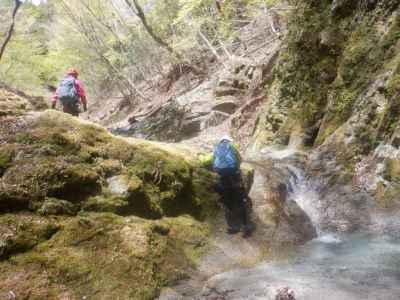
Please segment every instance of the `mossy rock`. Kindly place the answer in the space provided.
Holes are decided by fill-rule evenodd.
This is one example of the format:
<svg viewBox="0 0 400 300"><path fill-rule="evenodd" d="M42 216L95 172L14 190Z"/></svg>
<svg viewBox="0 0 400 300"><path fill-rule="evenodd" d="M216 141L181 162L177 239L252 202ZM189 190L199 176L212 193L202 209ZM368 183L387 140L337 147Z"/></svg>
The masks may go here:
<svg viewBox="0 0 400 300"><path fill-rule="evenodd" d="M394 159L390 159L390 158L385 160L385 171L384 176L386 180L392 181L396 183L400 184L400 160Z"/></svg>
<svg viewBox="0 0 400 300"><path fill-rule="evenodd" d="M13 145L6 145L8 144L0 146L0 175L1 177L9 166L10 166L15 153L15 149L14 149Z"/></svg>
<svg viewBox="0 0 400 300"><path fill-rule="evenodd" d="M68 201L62 200L55 198L46 198L45 200L40 206L37 210L37 213L44 216L55 215L75 215L77 212L77 207L72 203Z"/></svg>
<svg viewBox="0 0 400 300"><path fill-rule="evenodd" d="M21 115L32 109L32 105L29 102L29 101L15 94L0 87L0 117L5 116L16 116Z"/></svg>
<svg viewBox="0 0 400 300"><path fill-rule="evenodd" d="M254 176L255 172L254 168L251 165L244 163L241 166L241 170L243 183L247 193L249 193L254 181Z"/></svg>
<svg viewBox="0 0 400 300"><path fill-rule="evenodd" d="M59 287L64 287L63 292L71 295L73 299L81 299L85 297L89 299L154 299L163 286L174 283L188 276L187 270L196 264L198 258L206 248L209 231L208 226L195 220L189 216L152 221L142 219L134 217L128 218L119 217L113 214L96 214L92 213L64 220L61 229L48 241L41 243L34 250L12 258L12 267L8 262L0 263L0 282L9 282L15 272L26 269L31 275L31 293L35 295L38 280L43 280L40 274L46 273L46 279L50 284L47 290L57 294L56 300L61 294ZM20 287L25 287L23 282L16 282L13 290L18 298L25 293Z"/></svg>
<svg viewBox="0 0 400 300"><path fill-rule="evenodd" d="M187 213L198 217L207 215L215 200L212 188L198 196L195 182L206 182L205 186L209 185L209 171L197 172L198 165L192 159L186 158L182 151L155 143L114 137L103 128L88 122L82 121L65 114L46 110L30 120L27 129L10 136L9 145L12 141L18 150L18 158L11 161L8 154L6 160L7 171L0 180L0 209L4 211L25 209L36 207L35 203L42 203L47 196L74 203L79 208L112 211L122 211L123 215L131 214L146 218L160 218L164 216L176 216ZM110 194L116 177L122 180L126 186L126 191L119 195L122 201L129 203L129 210L123 210L124 204ZM114 200L118 202L117 207L112 208ZM85 202L91 197L90 203ZM203 211L203 207L209 207Z"/></svg>
<svg viewBox="0 0 400 300"><path fill-rule="evenodd" d="M38 244L50 238L59 228L59 226L56 221L29 214L16 215L12 214L5 214L0 216L0 260L8 257L14 254L28 251Z"/></svg>
<svg viewBox="0 0 400 300"><path fill-rule="evenodd" d="M365 93L382 74L393 74L390 79L383 82L385 96L389 102L396 102L398 81L400 18L397 9L399 5L398 1L360 1L342 1L299 1L288 23L288 33L284 42L285 46L280 54L279 61L274 70L274 80L268 92L267 116L275 117L273 111L283 107L287 114L291 112L296 122L300 122L305 131L312 127L315 132L312 134L314 143L310 146L323 144L326 139L360 110L360 103L377 102L377 97L372 96L372 92ZM280 128L285 126L273 117L266 122L259 122L257 134L257 142L262 139L267 143L273 143L289 135L282 136ZM389 105L395 117L386 118L381 126L384 131L398 121L398 114L393 105ZM381 88L377 88L376 95L383 92ZM273 92L276 86L279 93Z"/></svg>
<svg viewBox="0 0 400 300"><path fill-rule="evenodd" d="M105 212L111 212L116 214L123 215L129 214L130 210L129 202L121 197L117 196L109 195L111 196L95 196L90 198L82 204L82 211Z"/></svg>
<svg viewBox="0 0 400 300"><path fill-rule="evenodd" d="M400 184L398 183L394 183L389 186L386 185L381 182L379 182L375 190L374 197L379 205L383 208L390 209L396 208L399 204L399 200L398 196L400 191Z"/></svg>
<svg viewBox="0 0 400 300"><path fill-rule="evenodd" d="M218 198L213 188L216 181L216 175L203 168L190 152L171 145L115 137L99 126L53 111L46 111L25 119L27 125L17 132L5 132L4 144L1 148L3 173L0 179L0 212L12 212L0 216L0 233L9 234L1 241L0 284L0 298L8 297L8 291L13 291L17 298L28 299L141 299L155 299L161 288L188 277L188 272L195 267L199 258L207 249L210 227L207 221L216 215Z"/></svg>

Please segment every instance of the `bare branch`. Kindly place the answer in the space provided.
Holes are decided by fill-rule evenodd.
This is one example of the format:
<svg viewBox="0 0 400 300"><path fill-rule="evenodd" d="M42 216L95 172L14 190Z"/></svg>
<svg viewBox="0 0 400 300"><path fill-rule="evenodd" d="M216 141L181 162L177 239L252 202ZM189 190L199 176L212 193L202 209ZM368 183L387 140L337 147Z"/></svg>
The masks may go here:
<svg viewBox="0 0 400 300"><path fill-rule="evenodd" d="M165 49L170 53L174 55L177 55L174 51L171 46L155 33L153 29L149 24L142 8L139 4L137 0L132 0L133 4L133 6L130 0L125 0L125 2L131 10L141 21L148 34L152 37L153 40Z"/></svg>
<svg viewBox="0 0 400 300"><path fill-rule="evenodd" d="M12 21L11 23L5 39L0 49L0 62L3 55L4 53L7 45L11 39L12 35L14 31L15 23L15 18L19 8L21 7L22 3L20 0L15 0L15 5L12 14Z"/></svg>

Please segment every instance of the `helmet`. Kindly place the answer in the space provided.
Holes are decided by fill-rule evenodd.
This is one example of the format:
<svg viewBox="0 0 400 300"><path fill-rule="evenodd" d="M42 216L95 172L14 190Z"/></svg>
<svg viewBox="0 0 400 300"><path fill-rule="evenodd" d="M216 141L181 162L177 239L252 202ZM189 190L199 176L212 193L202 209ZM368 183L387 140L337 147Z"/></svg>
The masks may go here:
<svg viewBox="0 0 400 300"><path fill-rule="evenodd" d="M67 71L67 75L72 75L77 77L79 76L79 72L74 68L69 68Z"/></svg>
<svg viewBox="0 0 400 300"><path fill-rule="evenodd" d="M226 140L230 142L233 142L233 140L229 135L225 135L219 140L221 141Z"/></svg>

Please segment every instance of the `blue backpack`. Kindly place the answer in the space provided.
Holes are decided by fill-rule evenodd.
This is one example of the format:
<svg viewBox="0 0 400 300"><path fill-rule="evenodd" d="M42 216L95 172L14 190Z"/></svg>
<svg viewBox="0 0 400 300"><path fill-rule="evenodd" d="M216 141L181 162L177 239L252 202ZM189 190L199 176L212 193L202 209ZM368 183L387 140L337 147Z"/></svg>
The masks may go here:
<svg viewBox="0 0 400 300"><path fill-rule="evenodd" d="M60 101L63 105L68 105L77 103L79 101L79 97L78 92L75 85L75 78L71 76L69 76L62 80L57 90L58 97Z"/></svg>
<svg viewBox="0 0 400 300"><path fill-rule="evenodd" d="M228 140L222 140L216 147L214 151L214 155L213 166L214 170L231 169L235 169L235 170L239 169L239 160L237 152Z"/></svg>

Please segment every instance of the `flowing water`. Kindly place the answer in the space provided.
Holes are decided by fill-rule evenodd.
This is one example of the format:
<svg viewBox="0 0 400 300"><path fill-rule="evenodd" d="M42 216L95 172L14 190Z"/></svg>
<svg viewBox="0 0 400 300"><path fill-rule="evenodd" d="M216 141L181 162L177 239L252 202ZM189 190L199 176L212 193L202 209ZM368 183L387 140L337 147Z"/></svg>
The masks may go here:
<svg viewBox="0 0 400 300"><path fill-rule="evenodd" d="M368 233L348 234L341 235L322 231L319 226L321 216L320 205L321 200L319 194L320 182L313 180L307 180L301 170L283 159L293 154L285 149L286 153L272 152L270 158L275 160L290 174L288 181L289 196L299 205L310 218L318 232L318 237L302 246L288 250L285 254L251 268L238 268L212 276L204 284L196 296L168 298L173 299L243 300L274 300L278 289L285 287L293 288L297 300L359 300L363 299L378 300L400 300L400 238L388 235L380 235Z"/></svg>
<svg viewBox="0 0 400 300"><path fill-rule="evenodd" d="M261 264L255 268L236 270L215 276L209 281L203 295L198 299L211 299L216 295L222 295L224 299L261 299L265 300L274 299L277 289L288 286L295 291L296 299L319 300L351 300L369 299L396 300L400 299L400 241L387 237L375 237L359 235L343 237L324 236L312 241L290 253L289 258L273 262Z"/></svg>

